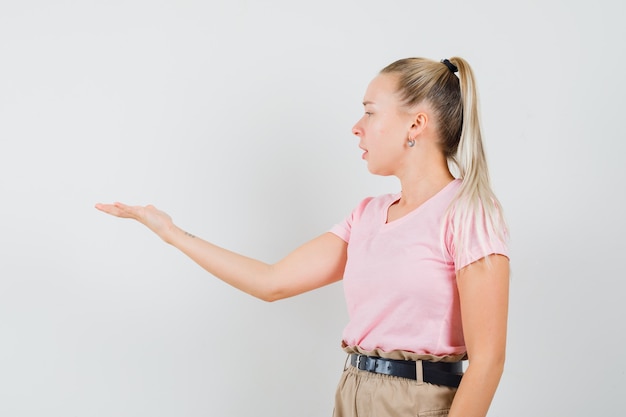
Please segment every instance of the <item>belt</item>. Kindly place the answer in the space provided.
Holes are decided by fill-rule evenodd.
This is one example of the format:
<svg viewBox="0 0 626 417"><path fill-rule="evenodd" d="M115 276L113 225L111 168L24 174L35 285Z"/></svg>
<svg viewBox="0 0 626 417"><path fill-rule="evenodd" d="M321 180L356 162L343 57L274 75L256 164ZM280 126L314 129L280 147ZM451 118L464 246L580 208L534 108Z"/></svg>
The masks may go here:
<svg viewBox="0 0 626 417"><path fill-rule="evenodd" d="M416 361L394 360L356 354L351 354L350 363L359 370L417 380ZM463 371L461 362L439 362L421 361L423 373L423 381L429 383L457 388L460 383Z"/></svg>

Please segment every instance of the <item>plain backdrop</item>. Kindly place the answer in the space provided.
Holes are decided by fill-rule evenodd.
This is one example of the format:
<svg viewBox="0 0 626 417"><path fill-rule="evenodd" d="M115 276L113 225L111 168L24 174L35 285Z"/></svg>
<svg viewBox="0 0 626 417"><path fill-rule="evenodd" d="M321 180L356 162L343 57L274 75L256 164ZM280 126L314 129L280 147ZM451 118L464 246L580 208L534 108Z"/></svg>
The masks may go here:
<svg viewBox="0 0 626 417"><path fill-rule="evenodd" d="M420 56L438 59L459 55L471 62L478 80L486 145L494 187L503 204L511 230L512 282L507 367L489 415L513 417L625 415L625 384L623 274L625 220L624 112L626 49L625 2L614 0L584 1L314 1L58 1L0 0L0 416L55 416L331 416L334 391L346 358L339 344L347 319L341 284L268 305L221 283L138 224L106 216L92 208L96 202L151 203L167 211L182 228L225 247L271 263L344 218L363 197L399 191L397 180L369 175L350 129L362 114L361 100L368 83L382 67L401 57Z"/></svg>

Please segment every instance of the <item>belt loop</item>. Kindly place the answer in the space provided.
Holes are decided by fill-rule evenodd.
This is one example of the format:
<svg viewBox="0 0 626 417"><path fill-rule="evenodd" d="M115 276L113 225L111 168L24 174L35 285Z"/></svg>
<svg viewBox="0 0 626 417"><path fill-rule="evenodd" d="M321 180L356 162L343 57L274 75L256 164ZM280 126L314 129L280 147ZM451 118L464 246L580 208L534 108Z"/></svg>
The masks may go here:
<svg viewBox="0 0 626 417"><path fill-rule="evenodd" d="M417 385L422 385L424 384L423 371L423 367L422 360L417 360L415 361L416 369L416 379Z"/></svg>
<svg viewBox="0 0 626 417"><path fill-rule="evenodd" d="M348 368L348 363L351 359L351 354L348 354L344 363L344 369L342 370L346 371Z"/></svg>

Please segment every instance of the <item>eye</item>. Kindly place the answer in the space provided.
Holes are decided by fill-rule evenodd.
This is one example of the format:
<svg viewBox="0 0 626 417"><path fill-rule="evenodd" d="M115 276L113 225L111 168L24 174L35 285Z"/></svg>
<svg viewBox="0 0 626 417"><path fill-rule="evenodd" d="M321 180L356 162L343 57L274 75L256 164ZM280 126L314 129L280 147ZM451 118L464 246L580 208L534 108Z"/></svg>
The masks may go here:
<svg viewBox="0 0 626 417"><path fill-rule="evenodd" d="M371 112L365 112L365 115L370 116L374 113Z"/></svg>

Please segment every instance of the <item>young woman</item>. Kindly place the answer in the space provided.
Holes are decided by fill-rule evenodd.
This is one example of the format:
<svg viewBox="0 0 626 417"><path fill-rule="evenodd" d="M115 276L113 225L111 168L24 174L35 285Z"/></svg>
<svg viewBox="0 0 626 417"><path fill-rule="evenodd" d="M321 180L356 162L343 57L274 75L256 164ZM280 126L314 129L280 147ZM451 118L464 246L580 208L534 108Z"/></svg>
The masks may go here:
<svg viewBox="0 0 626 417"><path fill-rule="evenodd" d="M232 252L198 238L178 228L168 215L152 206L128 206L120 203L95 205L101 212L142 222L166 242L178 248L214 276L260 299L271 301L296 295L343 279L350 320L343 333L343 346L350 356L337 390L334 417L434 416L467 417L485 416L503 371L508 303L509 265L506 244L506 228L498 201L491 190L480 130L474 76L466 61L457 57L439 62L421 58L402 59L389 65L368 85L364 100L365 113L353 128L371 174L398 176L402 192L363 200L345 221L271 265ZM460 361L470 359L464 375Z"/></svg>

